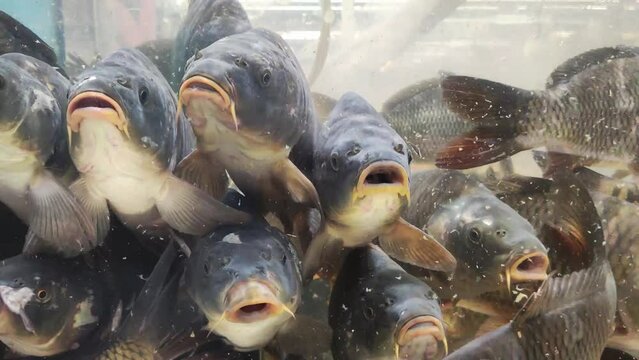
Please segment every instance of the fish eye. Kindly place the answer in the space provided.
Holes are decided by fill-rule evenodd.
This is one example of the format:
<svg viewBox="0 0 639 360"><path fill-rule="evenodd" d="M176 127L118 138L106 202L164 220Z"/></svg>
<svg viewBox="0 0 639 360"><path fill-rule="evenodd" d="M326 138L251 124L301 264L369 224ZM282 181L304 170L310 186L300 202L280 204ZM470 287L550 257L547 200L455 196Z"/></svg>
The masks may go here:
<svg viewBox="0 0 639 360"><path fill-rule="evenodd" d="M500 229L496 231L496 235L501 238L504 238L506 236L507 232L507 231L503 229Z"/></svg>
<svg viewBox="0 0 639 360"><path fill-rule="evenodd" d="M398 153L403 154L405 154L404 149L404 148L403 144L399 143L394 146L394 150Z"/></svg>
<svg viewBox="0 0 639 360"><path fill-rule="evenodd" d="M194 60L198 60L203 57L202 56L202 55L199 49L195 51L194 56Z"/></svg>
<svg viewBox="0 0 639 360"><path fill-rule="evenodd" d="M474 227L470 229L469 233L469 237L470 241L476 244L480 242L481 236L480 230Z"/></svg>
<svg viewBox="0 0 639 360"><path fill-rule="evenodd" d="M339 169L339 162L338 155L337 153L333 153L331 154L330 163L331 167L334 171L338 171Z"/></svg>
<svg viewBox="0 0 639 360"><path fill-rule="evenodd" d="M364 317L368 320L370 320L374 319L375 315L373 308L369 307L365 307L363 311L363 313Z"/></svg>
<svg viewBox="0 0 639 360"><path fill-rule="evenodd" d="M128 79L124 78L119 78L116 80L118 84L125 87L130 88L130 83Z"/></svg>
<svg viewBox="0 0 639 360"><path fill-rule="evenodd" d="M239 57L235 59L234 62L237 66L244 68L246 68L248 67L248 63L243 59L240 57Z"/></svg>
<svg viewBox="0 0 639 360"><path fill-rule="evenodd" d="M268 70L266 70L262 75L262 77L261 82L263 86L268 86L271 80L271 72Z"/></svg>
<svg viewBox="0 0 639 360"><path fill-rule="evenodd" d="M347 152L347 156L350 157L357 155L361 150L361 148L359 145L355 145Z"/></svg>
<svg viewBox="0 0 639 360"><path fill-rule="evenodd" d="M148 89L145 87L141 87L139 91L139 99L142 105L146 105L146 104L148 100Z"/></svg>
<svg viewBox="0 0 639 360"><path fill-rule="evenodd" d="M36 297L39 302L46 302L50 300L50 296L48 292L44 289L41 289L36 292Z"/></svg>
<svg viewBox="0 0 639 360"><path fill-rule="evenodd" d="M4 89L6 85L6 81L4 77L2 76L0 76L0 89Z"/></svg>

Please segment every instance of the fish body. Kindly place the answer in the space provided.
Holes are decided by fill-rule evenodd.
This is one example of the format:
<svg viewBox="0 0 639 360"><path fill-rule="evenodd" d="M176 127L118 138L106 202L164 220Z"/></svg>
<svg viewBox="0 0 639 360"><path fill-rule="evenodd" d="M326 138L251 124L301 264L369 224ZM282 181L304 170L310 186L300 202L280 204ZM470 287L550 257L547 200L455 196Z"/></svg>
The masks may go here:
<svg viewBox="0 0 639 360"><path fill-rule="evenodd" d="M338 101L318 137L313 159L314 167L312 179L320 198L325 220L311 244L305 258L305 278L313 275L322 264L332 260L331 249L360 247L368 244L378 237L382 248L392 256L406 262L425 267L441 269L449 269L454 260L435 240L405 222L400 215L409 204L410 158L409 149L400 136L389 126L381 115L364 99L354 93L346 93Z"/></svg>
<svg viewBox="0 0 639 360"><path fill-rule="evenodd" d="M172 79L171 86L177 91L185 71L187 62L196 52L227 36L247 31L252 27L250 21L239 0L197 0L190 2L187 12L175 40L172 53L173 73L166 79Z"/></svg>
<svg viewBox="0 0 639 360"><path fill-rule="evenodd" d="M496 161L523 150L545 145L550 148L576 155L604 160L620 161L632 165L636 159L639 148L635 134L636 128L635 121L639 108L634 100L639 87L636 75L639 64L639 50L621 51L619 47L592 50L572 60L586 63L571 68L564 65L557 70L556 78L563 73L562 81L553 82L554 86L543 91L529 91L485 80L462 76L446 76L442 82L444 100L454 112L474 123L475 127L472 131L452 141L439 153L437 163L439 167L456 168L468 168Z"/></svg>
<svg viewBox="0 0 639 360"><path fill-rule="evenodd" d="M250 199L255 199L262 212L272 212L283 217L288 229L292 228L292 215L282 213L296 206L320 208L315 189L304 173L310 171L310 156L316 127L309 88L301 67L291 49L279 35L264 29L252 29L245 32L226 37L201 50L190 59L180 90L180 107L191 123L197 140L197 150L179 165L177 173L188 181L206 189L222 189L213 192L220 196L226 189L223 182L210 170L220 167L226 170L237 187Z"/></svg>
<svg viewBox="0 0 639 360"><path fill-rule="evenodd" d="M69 84L68 80L49 65L26 55L12 53L1 56L0 90L4 93L0 106L3 116L0 122L0 201L7 205L19 218L30 226L24 248L28 253L52 252L70 256L92 249L96 243L95 227L91 223L81 206L62 183L62 177L72 166L69 160L65 131L65 118L66 94Z"/></svg>
<svg viewBox="0 0 639 360"><path fill-rule="evenodd" d="M417 173L413 178L411 189L413 200L411 205L404 213L406 220L417 227L423 229L440 242L457 259L457 265L451 277L436 276L441 282L441 295L443 299L460 298L469 298L510 286L510 284L545 280L549 264L547 252L530 223L507 205L496 197L473 176L454 171L433 170Z"/></svg>
<svg viewBox="0 0 639 360"><path fill-rule="evenodd" d="M435 160L438 151L454 138L473 129L473 125L449 109L443 101L440 77L420 82L403 89L396 93L383 104L381 112L393 128L408 144L411 148L414 160L431 162Z"/></svg>
<svg viewBox="0 0 639 360"><path fill-rule="evenodd" d="M333 339L332 346L334 358L339 360L350 359L441 359L446 353L446 337L438 297L428 285L407 273L376 246L364 246L350 252L338 277L332 292L329 310L329 321L333 330Z"/></svg>
<svg viewBox="0 0 639 360"><path fill-rule="evenodd" d="M188 234L203 234L219 221L241 221L242 214L219 203L209 197L202 191L180 180L171 174L177 163L192 150L192 133L187 123L178 119L176 115L176 99L168 84L150 60L136 49L122 49L113 53L82 74L71 88L67 113L71 156L81 176L70 188L82 201L98 229L99 237L103 238L109 228L109 207L131 229L144 236L162 238L167 236L168 226Z"/></svg>
<svg viewBox="0 0 639 360"><path fill-rule="evenodd" d="M276 335L282 326L293 317L301 301L301 284L300 263L296 253L286 236L277 230L259 221L239 226L227 226L219 227L207 237L199 239L186 265L183 277L183 289L207 320L206 330L222 337L237 350L244 351L258 349L268 344Z"/></svg>

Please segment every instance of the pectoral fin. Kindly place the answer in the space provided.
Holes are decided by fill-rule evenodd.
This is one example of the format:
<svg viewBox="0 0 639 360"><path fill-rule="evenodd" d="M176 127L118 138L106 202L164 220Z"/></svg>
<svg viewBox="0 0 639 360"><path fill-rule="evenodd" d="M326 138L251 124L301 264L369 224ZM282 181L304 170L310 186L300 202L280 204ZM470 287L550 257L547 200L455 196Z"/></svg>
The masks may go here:
<svg viewBox="0 0 639 360"><path fill-rule="evenodd" d="M425 268L438 271L450 272L454 270L456 266L456 261L452 254L442 245L429 235L400 218L392 228L384 234L379 237L379 245L389 256L406 263Z"/></svg>
<svg viewBox="0 0 639 360"><path fill-rule="evenodd" d="M41 253L53 253L68 257L72 257L92 249L99 244L96 235L96 228L77 199L65 188L57 182L53 176L47 172L42 172L32 179L29 188L28 195L31 208L30 212L29 227L23 251L30 254Z"/></svg>
<svg viewBox="0 0 639 360"><path fill-rule="evenodd" d="M323 353L330 351L332 335L332 330L327 321L322 321L309 315L297 313L295 318L291 318L286 324L282 326L276 337L277 345L284 353L310 356Z"/></svg>
<svg viewBox="0 0 639 360"><path fill-rule="evenodd" d="M310 181L289 159L285 159L277 164L274 170L275 178L279 180L281 188L289 194L296 203L308 205L321 210L321 208L318 194L314 186Z"/></svg>
<svg viewBox="0 0 639 360"><path fill-rule="evenodd" d="M98 242L101 243L106 237L110 229L110 215L107 200L88 187L88 186L84 178L80 178L73 183L69 188L84 208L87 214L96 228Z"/></svg>
<svg viewBox="0 0 639 360"><path fill-rule="evenodd" d="M340 251L342 247L341 242L336 240L330 235L326 226L323 226L315 236L311 242L304 256L302 276L305 282L312 280L313 276L321 270L324 272L324 270L328 271L331 267L330 261L338 261Z"/></svg>
<svg viewBox="0 0 639 360"><path fill-rule="evenodd" d="M229 181L226 171L222 165L218 163L214 163L212 159L198 149L192 152L179 163L175 171L176 176L206 192L215 199L221 199L224 195L228 187Z"/></svg>
<svg viewBox="0 0 639 360"><path fill-rule="evenodd" d="M161 216L173 229L187 234L200 236L209 232L213 228L221 224L237 224L246 222L251 218L248 214L225 205L209 196L206 192L168 173L166 180L156 199L156 205Z"/></svg>

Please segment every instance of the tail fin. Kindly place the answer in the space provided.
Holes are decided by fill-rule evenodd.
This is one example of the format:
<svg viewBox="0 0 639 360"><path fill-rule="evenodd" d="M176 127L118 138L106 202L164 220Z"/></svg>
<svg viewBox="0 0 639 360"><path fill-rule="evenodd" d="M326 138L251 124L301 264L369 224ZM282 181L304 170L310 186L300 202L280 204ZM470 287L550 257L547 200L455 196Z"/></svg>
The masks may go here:
<svg viewBox="0 0 639 360"><path fill-rule="evenodd" d="M442 82L443 97L449 108L463 118L474 123L477 127L470 132L451 141L444 148L439 151L436 162L437 167L453 169L464 169L484 165L498 161L526 149L517 139L520 134L517 124L523 120L527 113L529 104L537 96L533 92L486 80L464 76L445 76Z"/></svg>

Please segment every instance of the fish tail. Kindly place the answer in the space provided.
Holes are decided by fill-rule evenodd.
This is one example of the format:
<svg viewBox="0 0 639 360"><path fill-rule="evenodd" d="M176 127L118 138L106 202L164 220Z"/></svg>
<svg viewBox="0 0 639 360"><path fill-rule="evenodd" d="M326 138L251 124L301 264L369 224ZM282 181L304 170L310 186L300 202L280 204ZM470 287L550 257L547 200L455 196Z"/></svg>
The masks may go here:
<svg viewBox="0 0 639 360"><path fill-rule="evenodd" d="M517 88L507 85L473 77L448 75L442 81L442 88L444 101L451 110L476 126L473 130L452 140L437 153L436 165L441 168L464 169L480 166L501 160L526 149L525 145L518 141L524 127L518 125L526 121L530 105L537 95L533 92Z"/></svg>

